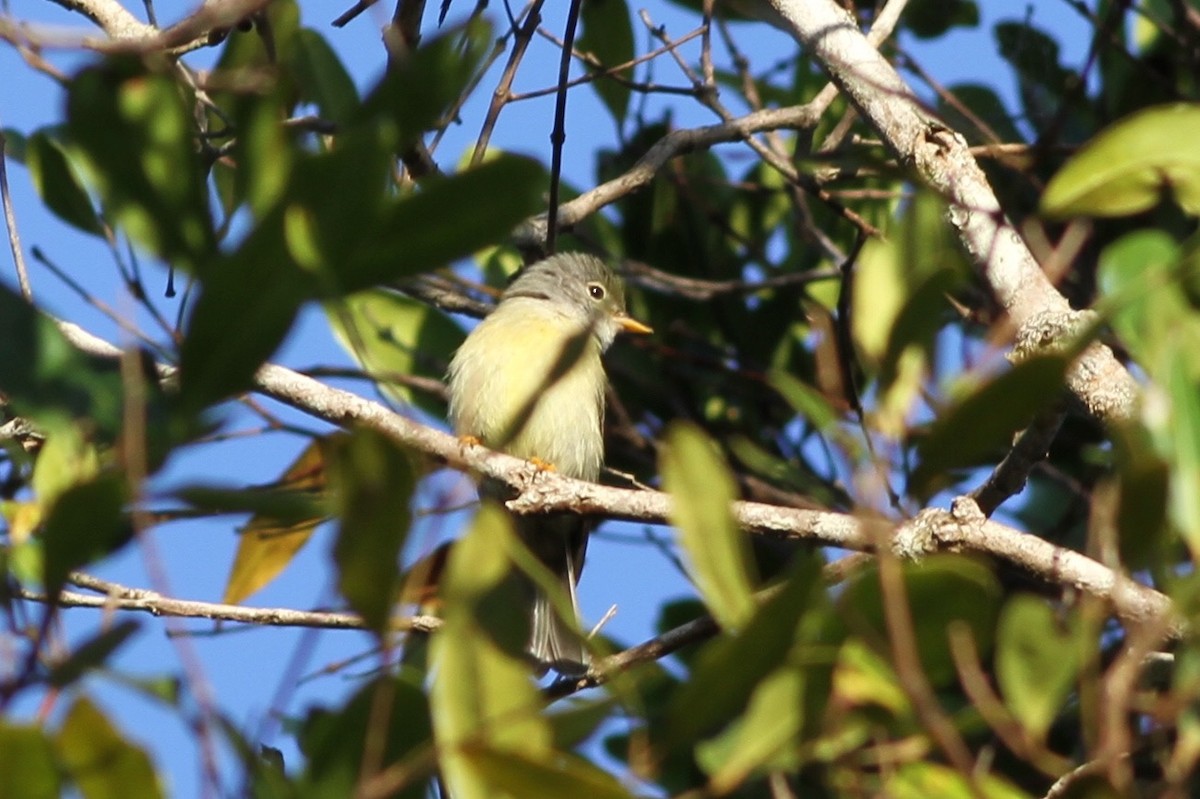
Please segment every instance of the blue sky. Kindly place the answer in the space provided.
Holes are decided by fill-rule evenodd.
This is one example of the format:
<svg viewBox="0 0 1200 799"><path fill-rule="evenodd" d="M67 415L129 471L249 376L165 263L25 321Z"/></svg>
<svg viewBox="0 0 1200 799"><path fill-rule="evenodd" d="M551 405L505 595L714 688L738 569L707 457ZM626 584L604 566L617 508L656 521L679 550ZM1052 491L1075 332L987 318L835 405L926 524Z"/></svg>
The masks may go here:
<svg viewBox="0 0 1200 799"><path fill-rule="evenodd" d="M372 643L364 634L271 629L233 630L188 639L220 708L248 731L276 728L268 720L278 691L289 695L283 710L295 714L314 703L333 703L356 687L363 665L294 685L294 674L308 674L367 651ZM594 622L615 602L619 611L607 627L609 633L632 644L649 636L662 598L689 596L690 590L673 566L650 547L599 537L592 546L580 591L585 619ZM1027 11L1041 27L1059 38L1065 64L1080 65L1086 54L1087 26L1064 2L1025 3L983 0L984 23L977 29L956 31L934 43L903 41L931 73L946 86L965 79L992 85L1012 108L1017 105L1010 71L999 61L990 31L996 20L1025 18ZM62 224L43 210L23 167L9 163L12 197L26 256L35 245L118 313L132 310L133 304L122 292L106 247ZM88 681L116 724L150 750L174 797L199 797L199 768L194 736L175 714L101 676ZM152 533L174 596L218 602L231 564L238 519L170 524ZM233 440L178 455L161 476L161 484L204 478L226 482L267 482L279 473L305 443L296 437L272 434L257 440ZM382 3L340 30L328 25L348 5L301 0L302 21L328 38L362 89L380 75L384 54L377 34L387 14ZM55 83L28 68L12 48L0 44L0 126L27 133L59 118L63 98ZM616 142L612 121L589 88L570 93L564 175L576 185L593 183L593 150ZM308 607L334 603L327 563L328 532L317 536L278 581L251 599L250 605ZM492 145L548 159L553 100L549 97L512 106L501 117ZM144 616L141 631L116 660L117 670L144 676L179 672L179 654L160 622ZM31 262L31 278L39 305L119 344L123 336L105 316L79 300L46 270ZM304 314L275 360L296 367L349 363L328 332L323 315L315 309ZM784 34L758 25L736 25L733 32L761 66L793 53L796 47ZM515 84L518 92L549 86L557 73L557 49L540 40L534 44ZM436 154L440 162L453 165L475 140L488 90L463 111L464 124L453 129ZM129 585L150 586L143 550L133 548L93 569L98 575ZM47 1L16 0L7 7L20 19L83 30L87 21ZM661 0L644 0L631 8L645 8L676 37L693 28L696 18ZM64 612L66 637L74 642L96 631L102 617L92 610ZM680 126L711 123L711 114L677 102L673 121ZM413 540L441 535L458 520L430 518L419 522ZM665 58L655 65L655 80L680 86L686 82ZM291 764L298 759L285 734L251 735L281 749ZM49 59L68 72L89 59L72 52L54 52ZM549 3L545 26L561 31L564 4ZM15 273L7 253L0 261L0 281L15 286ZM465 478L446 477L443 484L465 498L471 489ZM151 290L162 291L164 272L145 263ZM229 415L228 430L244 429L252 419L236 412ZM279 414L315 430L316 424L268 402ZM38 697L30 697L17 708L18 715L34 714ZM188 621L176 629L208 633L212 627ZM635 18L635 39L644 50L647 34ZM204 67L213 53L199 52L188 61ZM621 539L640 536L640 528L618 527ZM745 149L731 144L720 151L745 157ZM173 315L176 306L160 298L160 306ZM684 49L694 62L699 44ZM499 67L483 83L491 89ZM363 383L346 384L363 392Z"/></svg>

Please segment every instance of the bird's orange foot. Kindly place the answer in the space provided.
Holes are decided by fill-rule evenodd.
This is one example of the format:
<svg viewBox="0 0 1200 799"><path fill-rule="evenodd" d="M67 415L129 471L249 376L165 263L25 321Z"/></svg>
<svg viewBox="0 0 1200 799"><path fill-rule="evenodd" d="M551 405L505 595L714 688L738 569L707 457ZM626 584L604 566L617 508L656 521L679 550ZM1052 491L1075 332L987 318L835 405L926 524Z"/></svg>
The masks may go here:
<svg viewBox="0 0 1200 799"><path fill-rule="evenodd" d="M530 463L534 465L537 470L547 472L555 472L556 468L553 464L536 457L532 457L528 459Z"/></svg>
<svg viewBox="0 0 1200 799"><path fill-rule="evenodd" d="M464 448L474 446L482 446L483 444L482 440L478 437L473 435L459 435L458 439L460 443Z"/></svg>

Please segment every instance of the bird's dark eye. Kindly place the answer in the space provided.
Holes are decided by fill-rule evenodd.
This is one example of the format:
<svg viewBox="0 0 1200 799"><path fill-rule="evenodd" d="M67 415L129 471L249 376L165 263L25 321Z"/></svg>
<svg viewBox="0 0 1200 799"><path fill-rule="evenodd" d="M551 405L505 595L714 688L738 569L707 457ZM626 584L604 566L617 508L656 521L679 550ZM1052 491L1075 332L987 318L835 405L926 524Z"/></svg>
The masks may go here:
<svg viewBox="0 0 1200 799"><path fill-rule="evenodd" d="M604 299L606 292L604 288L600 283L588 283L587 289L590 297L595 300L600 300Z"/></svg>

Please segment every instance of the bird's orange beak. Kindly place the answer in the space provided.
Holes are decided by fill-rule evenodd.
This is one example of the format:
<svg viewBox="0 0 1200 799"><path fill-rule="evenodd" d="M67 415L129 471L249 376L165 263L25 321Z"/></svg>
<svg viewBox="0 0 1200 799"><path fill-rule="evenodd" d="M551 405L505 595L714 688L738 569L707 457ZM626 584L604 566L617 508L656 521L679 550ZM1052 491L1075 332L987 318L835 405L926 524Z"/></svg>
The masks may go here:
<svg viewBox="0 0 1200 799"><path fill-rule="evenodd" d="M616 313L615 319L622 331L631 333L642 334L649 334L653 333L653 329L647 325L631 317L625 312Z"/></svg>

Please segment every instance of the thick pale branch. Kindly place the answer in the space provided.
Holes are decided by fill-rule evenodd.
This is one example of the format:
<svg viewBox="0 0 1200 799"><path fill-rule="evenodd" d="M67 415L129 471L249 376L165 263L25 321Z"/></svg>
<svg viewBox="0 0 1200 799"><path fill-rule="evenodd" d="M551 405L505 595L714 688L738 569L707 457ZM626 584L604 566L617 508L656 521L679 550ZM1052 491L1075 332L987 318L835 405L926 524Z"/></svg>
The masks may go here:
<svg viewBox="0 0 1200 799"><path fill-rule="evenodd" d="M1007 219L995 195L962 136L928 117L897 72L859 30L852 17L832 0L771 0L771 4L787 22L795 38L824 66L834 83L844 92L896 156L950 202L950 219L969 253L980 266L1000 303L1016 322L1021 340L1037 339L1048 345L1061 344L1062 336L1047 342L1041 332L1051 330L1065 334L1083 327L1085 316L1075 311L1049 281L1017 231ZM1091 413L1104 421L1130 417L1138 391L1136 383L1108 348L1095 343L1068 374L1068 387Z"/></svg>
<svg viewBox="0 0 1200 799"><path fill-rule="evenodd" d="M973 500L961 498L953 511L930 509L899 525L889 520L747 502L736 502L733 509L737 523L749 532L859 551L873 551L885 540L896 555L911 561L941 551L984 553L1016 565L1049 584L1073 588L1108 602L1122 621L1133 624L1168 622L1175 633L1179 631L1169 598L1081 554L985 518ZM346 391L337 389L279 365L264 365L254 378L259 392L339 426L367 425L403 444L439 458L456 467L468 469L509 484L517 495L506 504L513 513L528 514L560 511L664 524L671 516L671 497L659 491L622 489L571 479L525 461L475 445L397 414L382 405ZM113 358L120 350L71 324L59 327L82 350Z"/></svg>
<svg viewBox="0 0 1200 799"><path fill-rule="evenodd" d="M883 519L867 519L839 513L796 509L741 501L733 506L736 519L746 531L860 551L873 551L879 541L890 541L893 553L910 560L943 550L985 553L1015 564L1050 584L1074 588L1107 601L1122 620L1133 624L1161 620L1172 612L1170 600L1087 557L999 523L940 510L928 510L900 526ZM466 445L454 437L393 414L381 405L333 388L279 366L266 366L258 372L258 387L263 393L339 425L369 424L405 444L511 485L518 495L507 503L510 510L519 514L565 511L636 521L666 523L671 514L671 498L662 492L616 488L572 479L537 468L527 462L474 445Z"/></svg>

